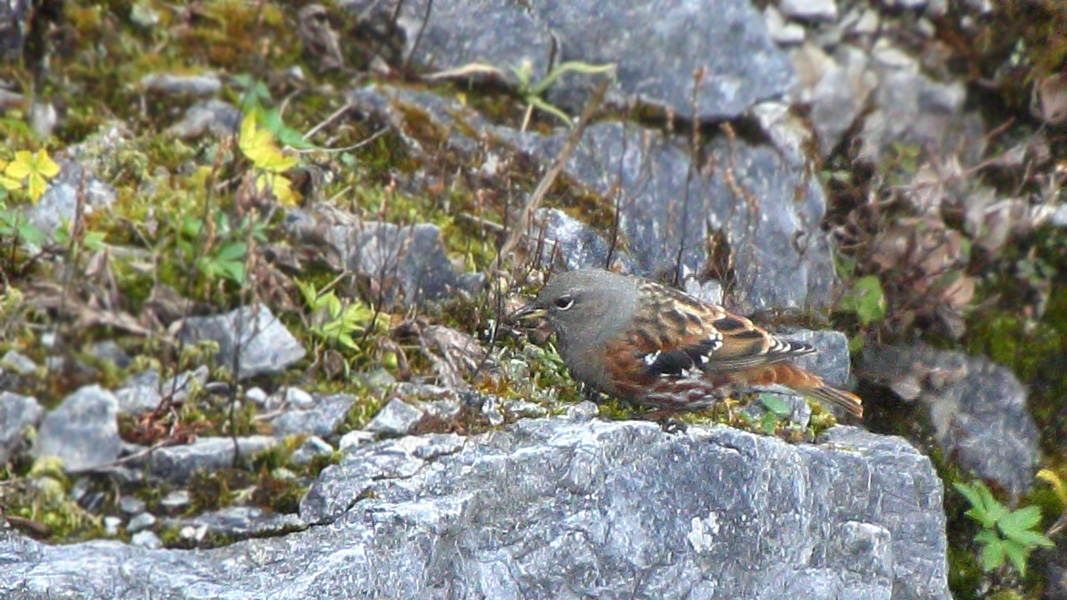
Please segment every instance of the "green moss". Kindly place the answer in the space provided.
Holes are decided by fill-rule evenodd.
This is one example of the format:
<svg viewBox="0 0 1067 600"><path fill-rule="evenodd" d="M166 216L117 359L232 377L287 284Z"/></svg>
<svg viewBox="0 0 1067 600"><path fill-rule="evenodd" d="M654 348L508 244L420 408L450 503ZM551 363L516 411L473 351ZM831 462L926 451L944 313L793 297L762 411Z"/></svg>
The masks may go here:
<svg viewBox="0 0 1067 600"><path fill-rule="evenodd" d="M291 514L299 511L299 503L306 491L295 479L287 478L278 478L268 473L263 473L258 477L255 489L252 494L251 498L253 502L261 507L279 513Z"/></svg>
<svg viewBox="0 0 1067 600"><path fill-rule="evenodd" d="M59 543L68 543L101 537L103 533L102 522L100 518L87 512L76 503L69 500L68 489L65 478L38 474L52 469L43 465L32 482L25 479L16 480L0 487L0 504L8 515L20 517L37 525L31 529L36 535L46 532L48 541Z"/></svg>
<svg viewBox="0 0 1067 600"><path fill-rule="evenodd" d="M334 450L332 453L313 457L311 461L304 467L304 474L311 478L315 478L328 466L341 463L342 453L340 450Z"/></svg>
<svg viewBox="0 0 1067 600"><path fill-rule="evenodd" d="M255 471L262 473L268 473L282 467L286 466L292 453L302 442L305 436L291 436L279 444L274 446L256 455L252 460L252 466Z"/></svg>
<svg viewBox="0 0 1067 600"><path fill-rule="evenodd" d="M362 429L377 413L384 406L386 395L385 390L373 391L360 388L356 401L349 410L344 421L338 428L338 433L342 435L350 431Z"/></svg>
<svg viewBox="0 0 1067 600"><path fill-rule="evenodd" d="M948 574L949 586L957 600L965 600L979 598L978 592L985 575L979 563L975 550L969 547L950 544L947 550Z"/></svg>
<svg viewBox="0 0 1067 600"><path fill-rule="evenodd" d="M199 471L193 475L188 486L191 502L188 512L192 514L219 509L232 505L236 497L235 490L245 487L249 484L250 477L247 472L231 469L223 469L213 472Z"/></svg>

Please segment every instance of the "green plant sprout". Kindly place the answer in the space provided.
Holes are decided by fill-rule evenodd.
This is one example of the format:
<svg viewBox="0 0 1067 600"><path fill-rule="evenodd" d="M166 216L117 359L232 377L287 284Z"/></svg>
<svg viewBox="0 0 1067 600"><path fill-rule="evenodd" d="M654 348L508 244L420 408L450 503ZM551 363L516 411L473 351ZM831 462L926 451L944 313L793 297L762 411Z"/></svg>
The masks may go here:
<svg viewBox="0 0 1067 600"><path fill-rule="evenodd" d="M1029 506L1012 511L995 499L986 485L979 480L972 484L954 483L955 488L968 499L971 505L965 514L982 525L982 530L973 538L983 546L980 557L983 569L987 572L1002 566L1007 558L1021 575L1025 577L1027 560L1031 551L1037 547L1052 547L1054 542L1038 531L1034 531L1041 521L1041 512L1038 506Z"/></svg>
<svg viewBox="0 0 1067 600"><path fill-rule="evenodd" d="M520 130L525 131L535 108L542 110L555 116L572 128L574 124L570 116L541 97L548 88L560 77L569 72L584 74L614 73L616 64L595 65L577 61L567 61L552 69L546 76L535 83L531 83L533 67L529 61L524 61L520 66L510 68L519 82L516 93L528 106ZM482 74L504 79L505 75L501 70L491 65L480 63L471 63L461 67L446 70L426 76L428 80L444 79Z"/></svg>
<svg viewBox="0 0 1067 600"><path fill-rule="evenodd" d="M328 286L322 290L316 290L314 283L305 283L298 280L297 284L307 305L312 311L312 323L309 329L314 336L331 345L337 345L350 350L359 350L353 335L365 332L376 315L373 310L357 300L345 305Z"/></svg>
<svg viewBox="0 0 1067 600"><path fill-rule="evenodd" d="M867 326L884 318L886 314L886 302L885 295L879 280L876 275L869 275L856 280L853 285L841 298L838 307L842 311L855 313L863 325Z"/></svg>
<svg viewBox="0 0 1067 600"><path fill-rule="evenodd" d="M767 410L762 419L760 425L763 431L769 435L773 435L777 428L778 423L787 418L792 412L792 407L784 400L775 394L767 393L760 393L759 400Z"/></svg>
<svg viewBox="0 0 1067 600"><path fill-rule="evenodd" d="M240 285L245 282L246 270L246 257L249 246L247 239L254 239L261 242L266 241L265 224L257 222L249 226L247 219L237 228L232 228L226 216L220 211L216 211L213 216L215 237L205 252L200 236L204 225L201 220L189 215L183 217L177 241L178 245L188 259L195 257L196 268L208 281L222 277Z"/></svg>
<svg viewBox="0 0 1067 600"><path fill-rule="evenodd" d="M554 68L543 78L535 83L531 83L532 71L532 65L529 61L524 61L520 66L511 68L519 82L518 94L527 105L527 110L522 124L521 131L525 131L535 108L554 115L573 129L574 124L570 116L541 97L544 92L560 77L569 72L590 75L604 73L613 73L616 67L614 64L594 65L578 61L567 61Z"/></svg>
<svg viewBox="0 0 1067 600"><path fill-rule="evenodd" d="M106 233L97 231L85 231L80 243L82 247L94 252L103 250L105 246ZM71 235L74 228L72 223L68 221L64 221L60 227L53 234L54 241L58 244L65 246L71 244L73 240Z"/></svg>
<svg viewBox="0 0 1067 600"><path fill-rule="evenodd" d="M10 210L0 204L0 238L9 237L19 239L32 246L41 247L48 237L42 231L27 220L20 210Z"/></svg>

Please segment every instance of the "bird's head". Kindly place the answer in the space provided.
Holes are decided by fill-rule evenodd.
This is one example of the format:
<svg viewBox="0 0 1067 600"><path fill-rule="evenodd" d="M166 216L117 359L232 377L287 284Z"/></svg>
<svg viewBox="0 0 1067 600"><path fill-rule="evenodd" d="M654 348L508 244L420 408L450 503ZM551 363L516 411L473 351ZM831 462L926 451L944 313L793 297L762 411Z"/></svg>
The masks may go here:
<svg viewBox="0 0 1067 600"><path fill-rule="evenodd" d="M599 269L585 269L555 275L542 289L531 303L514 313L512 318L525 320L544 317L560 335L566 332L580 332L592 327L602 327L619 319L629 318L636 293L635 279Z"/></svg>

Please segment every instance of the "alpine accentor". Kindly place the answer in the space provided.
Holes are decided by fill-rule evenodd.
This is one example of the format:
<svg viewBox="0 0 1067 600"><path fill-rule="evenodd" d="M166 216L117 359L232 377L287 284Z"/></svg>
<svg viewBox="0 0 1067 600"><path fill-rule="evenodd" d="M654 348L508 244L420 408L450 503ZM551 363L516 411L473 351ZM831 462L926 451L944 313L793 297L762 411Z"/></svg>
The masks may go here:
<svg viewBox="0 0 1067 600"><path fill-rule="evenodd" d="M557 334L559 354L575 379L601 392L629 402L666 411L689 411L709 407L724 389L777 384L841 408L855 417L862 417L862 400L854 394L828 386L822 378L785 361L816 352L811 345L777 338L745 318L731 314L721 306L705 303L684 293L646 279L593 269L560 273L547 283L532 303L512 315L517 318L545 317Z"/></svg>

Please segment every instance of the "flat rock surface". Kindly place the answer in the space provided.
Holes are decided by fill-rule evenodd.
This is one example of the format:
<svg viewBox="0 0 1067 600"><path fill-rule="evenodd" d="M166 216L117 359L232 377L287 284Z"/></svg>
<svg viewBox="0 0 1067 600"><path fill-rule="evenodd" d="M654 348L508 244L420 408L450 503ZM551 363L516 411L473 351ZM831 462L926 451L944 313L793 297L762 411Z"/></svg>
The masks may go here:
<svg viewBox="0 0 1067 600"><path fill-rule="evenodd" d="M902 440L847 428L834 429L823 446L797 445L728 428L691 426L685 434L668 434L651 422L550 419L525 420L501 430L469 438L442 434L384 441L350 450L340 464L325 470L301 508L310 529L278 537L244 541L209 551L145 550L109 540L55 547L0 530L0 596L7 598L343 598L366 597L427 598L947 598L942 486L929 461Z"/></svg>
<svg viewBox="0 0 1067 600"><path fill-rule="evenodd" d="M118 458L122 443L119 434L117 420L119 401L113 394L97 385L83 387L69 396L54 410L47 414L38 432L34 452L36 457L54 456L62 460L64 468L68 471L78 471L100 467Z"/></svg>
<svg viewBox="0 0 1067 600"><path fill-rule="evenodd" d="M616 83L608 98L622 102L631 98L669 110L675 114L705 120L719 120L737 117L757 101L783 95L796 79L786 54L774 44L759 12L746 0L688 0L677 2L611 3L610 8L598 0L521 2L513 0L420 0L405 2L396 7L397 22L406 39L405 54L413 62L435 71L458 69L474 64L486 64L501 70L514 86L518 82L513 70L527 63L535 84L553 67L571 61L595 65L616 64ZM564 75L547 90L548 100L575 114L580 112L590 90L597 86L601 77L585 75ZM394 13L392 5L368 0L350 0L342 3L353 14L369 17L376 12ZM704 74L694 94L695 72Z"/></svg>

